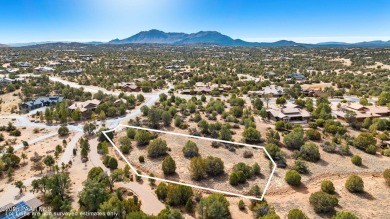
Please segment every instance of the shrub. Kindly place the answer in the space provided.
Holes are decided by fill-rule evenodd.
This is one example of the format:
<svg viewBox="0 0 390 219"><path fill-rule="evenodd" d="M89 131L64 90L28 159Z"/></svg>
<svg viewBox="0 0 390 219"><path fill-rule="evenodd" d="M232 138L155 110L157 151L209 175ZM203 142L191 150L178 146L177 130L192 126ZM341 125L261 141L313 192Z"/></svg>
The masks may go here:
<svg viewBox="0 0 390 219"><path fill-rule="evenodd" d="M142 156L138 156L140 157L138 158L140 163L144 163L145 161L144 156L140 155Z"/></svg>
<svg viewBox="0 0 390 219"><path fill-rule="evenodd" d="M337 212L336 215L333 216L332 219L357 219L359 218L355 215L349 212L343 211L339 212Z"/></svg>
<svg viewBox="0 0 390 219"><path fill-rule="evenodd" d="M351 192L354 193L358 193L363 192L364 188L364 183L361 177L360 177L356 175L351 175L347 180L345 184L346 189Z"/></svg>
<svg viewBox="0 0 390 219"><path fill-rule="evenodd" d="M370 145L364 150L369 154L375 155L376 153L376 151L377 149L375 145Z"/></svg>
<svg viewBox="0 0 390 219"><path fill-rule="evenodd" d="M244 163L240 162L240 163L234 165L233 167L233 171L237 172L242 171L243 175L244 173L245 179L246 179L250 178L252 175L252 171L251 167L247 165Z"/></svg>
<svg viewBox="0 0 390 219"><path fill-rule="evenodd" d="M243 200L240 200L238 203L238 205L239 209L243 211L244 209L245 211L245 204Z"/></svg>
<svg viewBox="0 0 390 219"><path fill-rule="evenodd" d="M148 131L142 130L138 130L134 138L137 143L139 146L143 146L149 144L149 143L151 139L151 135Z"/></svg>
<svg viewBox="0 0 390 219"><path fill-rule="evenodd" d="M384 177L386 182L389 187L390 185L390 169L386 169L383 173L383 177Z"/></svg>
<svg viewBox="0 0 390 219"><path fill-rule="evenodd" d="M333 194L335 192L335 188L332 182L328 180L326 180L322 182L321 185L321 189L324 193L325 192L329 194Z"/></svg>
<svg viewBox="0 0 390 219"><path fill-rule="evenodd" d="M261 173L261 169L258 163L254 163L252 166L252 175L259 176Z"/></svg>
<svg viewBox="0 0 390 219"><path fill-rule="evenodd" d="M204 218L231 218L230 212L229 209L229 203L225 197L224 195L215 193L203 198L202 198L197 207L198 215L204 215Z"/></svg>
<svg viewBox="0 0 390 219"><path fill-rule="evenodd" d="M236 172L232 172L229 177L229 181L230 185L235 186L236 186L240 183L239 182L238 176Z"/></svg>
<svg viewBox="0 0 390 219"><path fill-rule="evenodd" d="M271 157L275 159L280 152L280 148L275 144L269 143L270 144L266 144L265 147L265 148Z"/></svg>
<svg viewBox="0 0 390 219"><path fill-rule="evenodd" d="M325 152L331 153L335 153L336 151L336 144L333 142L326 141L322 144L321 145L321 146Z"/></svg>
<svg viewBox="0 0 390 219"><path fill-rule="evenodd" d="M192 179L199 181L200 180L206 178L207 173L206 172L206 165L204 161L201 157L193 157L191 160L189 168L190 174Z"/></svg>
<svg viewBox="0 0 390 219"><path fill-rule="evenodd" d="M117 160L115 159L117 158L111 157L110 157L108 161L107 166L112 170L117 168L118 164Z"/></svg>
<svg viewBox="0 0 390 219"><path fill-rule="evenodd" d="M176 165L175 162L171 156L166 156L168 157L165 157L162 163L162 169L164 173L165 174L169 175L174 174L176 169Z"/></svg>
<svg viewBox="0 0 390 219"><path fill-rule="evenodd" d="M281 131L285 129L285 123L282 121L279 121L275 122L275 129L279 131Z"/></svg>
<svg viewBox="0 0 390 219"><path fill-rule="evenodd" d="M290 219L310 219L299 209L293 209L291 210L290 210L288 215L287 218Z"/></svg>
<svg viewBox="0 0 390 219"><path fill-rule="evenodd" d="M366 150L370 145L374 145L376 144L376 140L372 134L370 133L362 133L358 135L354 141L354 146L362 150Z"/></svg>
<svg viewBox="0 0 390 219"><path fill-rule="evenodd" d="M316 129L318 125L317 126L317 122L309 122L308 124L311 129Z"/></svg>
<svg viewBox="0 0 390 219"><path fill-rule="evenodd" d="M285 135L284 139L283 140L286 146L291 149L299 149L304 143L304 133L303 129L298 127L299 128L294 128L289 134Z"/></svg>
<svg viewBox="0 0 390 219"><path fill-rule="evenodd" d="M306 142L301 148L300 151L302 158L308 161L316 162L316 161L320 160L320 155L318 147L316 144L310 142Z"/></svg>
<svg viewBox="0 0 390 219"><path fill-rule="evenodd" d="M246 150L245 152L244 150L243 157L245 158L249 158L253 157L253 153L250 151Z"/></svg>
<svg viewBox="0 0 390 219"><path fill-rule="evenodd" d="M182 150L185 157L187 158L191 158L199 155L199 150L195 142L189 140L189 142L188 140Z"/></svg>
<svg viewBox="0 0 390 219"><path fill-rule="evenodd" d="M190 213L193 212L193 203L191 199L188 199L186 204L185 207L186 212ZM180 212L179 215L181 216Z"/></svg>
<svg viewBox="0 0 390 219"><path fill-rule="evenodd" d="M294 170L295 170L300 173L303 174L308 174L309 172L308 168L306 164L303 160L299 159L298 159L296 160L295 161L294 166Z"/></svg>
<svg viewBox="0 0 390 219"><path fill-rule="evenodd" d="M167 196L168 191L168 187L167 184L163 183L160 183L157 187L156 191L155 192L158 198L158 199L163 200L165 200Z"/></svg>
<svg viewBox="0 0 390 219"><path fill-rule="evenodd" d="M280 217L275 213L271 213L266 215L260 218L264 219L280 219Z"/></svg>
<svg viewBox="0 0 390 219"><path fill-rule="evenodd" d="M243 136L245 140L245 142L249 143L254 142L260 142L261 140L261 136L260 132L255 129L256 128L250 127L248 128L246 128L243 133Z"/></svg>
<svg viewBox="0 0 390 219"><path fill-rule="evenodd" d="M342 145L340 149L340 154L345 155L350 155L351 154L350 149L348 144L344 144L346 145Z"/></svg>
<svg viewBox="0 0 390 219"><path fill-rule="evenodd" d="M316 141L321 140L321 136L320 132L314 129L310 129L306 131L306 137L310 140Z"/></svg>
<svg viewBox="0 0 390 219"><path fill-rule="evenodd" d="M126 134L128 138L133 139L134 139L137 132L136 129L132 128L128 128L126 131Z"/></svg>
<svg viewBox="0 0 390 219"><path fill-rule="evenodd" d="M60 136L67 136L69 133L69 129L65 126L61 126L58 130L59 137Z"/></svg>
<svg viewBox="0 0 390 219"><path fill-rule="evenodd" d="M299 186L301 183L301 177L299 173L295 170L288 170L286 173L285 177L285 181L290 185L295 186Z"/></svg>
<svg viewBox="0 0 390 219"><path fill-rule="evenodd" d="M168 191L166 201L167 204L173 206L183 206L192 198L193 194L192 188L187 186L182 185L170 184L168 186Z"/></svg>
<svg viewBox="0 0 390 219"><path fill-rule="evenodd" d="M216 157L209 156L204 160L206 168L206 173L210 176L216 176L220 175L224 173L224 163L220 158Z"/></svg>
<svg viewBox="0 0 390 219"><path fill-rule="evenodd" d="M390 148L386 148L388 149L384 149L382 152L382 155L390 157Z"/></svg>
<svg viewBox="0 0 390 219"><path fill-rule="evenodd" d="M362 164L362 158L361 157L357 155L353 155L351 159L352 163L357 166L361 166Z"/></svg>
<svg viewBox="0 0 390 219"><path fill-rule="evenodd" d="M148 153L148 157L149 156L153 158L159 157L165 155L168 149L166 141L159 138L157 139L156 139L151 142L150 143L147 148Z"/></svg>
<svg viewBox="0 0 390 219"><path fill-rule="evenodd" d="M338 205L338 200L336 196L320 191L311 194L309 200L310 204L313 206L316 213L327 213L333 211L334 211L334 207Z"/></svg>

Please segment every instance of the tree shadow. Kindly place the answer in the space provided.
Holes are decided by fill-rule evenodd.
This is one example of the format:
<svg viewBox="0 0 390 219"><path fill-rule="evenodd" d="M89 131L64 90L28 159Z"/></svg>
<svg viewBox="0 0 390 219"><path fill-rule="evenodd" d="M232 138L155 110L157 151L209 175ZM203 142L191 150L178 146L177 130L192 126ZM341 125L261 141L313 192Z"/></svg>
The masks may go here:
<svg viewBox="0 0 390 219"><path fill-rule="evenodd" d="M376 198L372 195L369 193L365 191L364 191L360 193L353 193L354 195L359 197L362 198L369 200L375 200Z"/></svg>
<svg viewBox="0 0 390 219"><path fill-rule="evenodd" d="M291 186L292 189L296 192L304 194L308 194L309 193L308 188L305 184L301 183L301 185L297 186Z"/></svg>
<svg viewBox="0 0 390 219"><path fill-rule="evenodd" d="M330 164L328 162L322 159L321 159L316 163L322 166L327 166Z"/></svg>

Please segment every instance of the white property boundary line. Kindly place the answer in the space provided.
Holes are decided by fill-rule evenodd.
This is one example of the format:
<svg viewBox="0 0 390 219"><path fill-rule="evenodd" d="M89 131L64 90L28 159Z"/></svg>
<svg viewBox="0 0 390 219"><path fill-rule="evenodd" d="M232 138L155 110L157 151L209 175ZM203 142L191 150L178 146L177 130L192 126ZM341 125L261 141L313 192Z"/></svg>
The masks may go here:
<svg viewBox="0 0 390 219"><path fill-rule="evenodd" d="M129 166L136 175L144 178L157 180L160 181L170 183L187 186L194 188L220 193L228 195L236 196L255 200L262 201L268 188L271 181L273 175L276 169L276 164L270 155L267 151L263 146L259 146L251 145L243 143L239 143L228 141L203 137L195 136L184 134L171 132L152 129L134 126L123 125L119 124L116 128L109 130L103 131L103 133L107 139L113 146L116 150ZM186 137L206 140L219 142L233 144L250 147L255 148L259 148L265 151L265 152L271 161L273 165L272 171L269 177L268 181L260 198L225 191L213 189L205 187L184 183L165 179L156 177L153 177L146 175L139 174L135 168L131 164L120 150L114 143L107 135L106 133L112 132L120 127L132 128L136 129L148 131L174 135Z"/></svg>

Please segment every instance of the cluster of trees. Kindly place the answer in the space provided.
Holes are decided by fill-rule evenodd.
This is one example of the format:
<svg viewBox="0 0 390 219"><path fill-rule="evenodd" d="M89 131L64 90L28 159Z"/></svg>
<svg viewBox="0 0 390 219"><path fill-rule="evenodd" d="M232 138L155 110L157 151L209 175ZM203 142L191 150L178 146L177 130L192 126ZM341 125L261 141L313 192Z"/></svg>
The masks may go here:
<svg viewBox="0 0 390 219"><path fill-rule="evenodd" d="M258 163L255 163L251 166L248 165L244 163L240 162L241 163L238 163L233 166L233 170L229 177L229 182L232 186L236 186L240 184L244 184L247 180L254 176L259 176L261 173L261 169Z"/></svg>
<svg viewBox="0 0 390 219"><path fill-rule="evenodd" d="M21 131L16 128L10 121L7 125L8 126L0 126L0 131L4 131L9 133L10 136L14 136L16 137L21 136ZM2 133L0 138L2 142L4 139L4 137Z"/></svg>
<svg viewBox="0 0 390 219"><path fill-rule="evenodd" d="M47 175L39 179L33 180L31 184L32 186L32 192L36 193L38 192L42 194L44 199L45 203L49 205L53 208L53 211L69 212L72 208L71 205L71 201L70 190L72 184L68 173L64 172L65 171L59 172L58 171L54 174L49 176Z"/></svg>
<svg viewBox="0 0 390 219"><path fill-rule="evenodd" d="M208 176L210 177L214 177L222 175L224 172L224 163L221 159L217 157L209 156L203 159L202 157L198 156L192 158L190 164L189 168L190 174L192 179L198 181L204 179Z"/></svg>

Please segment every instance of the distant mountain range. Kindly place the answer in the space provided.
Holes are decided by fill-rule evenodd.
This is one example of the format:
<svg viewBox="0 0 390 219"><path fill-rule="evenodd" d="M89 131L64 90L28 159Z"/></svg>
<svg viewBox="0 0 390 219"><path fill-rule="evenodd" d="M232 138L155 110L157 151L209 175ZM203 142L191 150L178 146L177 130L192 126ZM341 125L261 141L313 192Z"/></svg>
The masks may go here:
<svg viewBox="0 0 390 219"><path fill-rule="evenodd" d="M239 39L233 39L230 37L215 31L201 31L196 33L186 34L188 33L165 32L153 29L152 30L140 32L130 37L123 39L115 39L108 42L84 42L84 44L96 45L105 44L157 44L180 45L196 45L203 44L225 46L266 47L375 47L381 48L390 47L390 41L374 41L353 43L335 42L325 42L314 44L297 43L293 41L283 40L272 42L249 42ZM14 47L37 45L51 43L55 42L37 42L35 43L29 43L9 44L9 46Z"/></svg>
<svg viewBox="0 0 390 219"><path fill-rule="evenodd" d="M0 44L0 48L3 47L8 47L8 45L4 44Z"/></svg>

